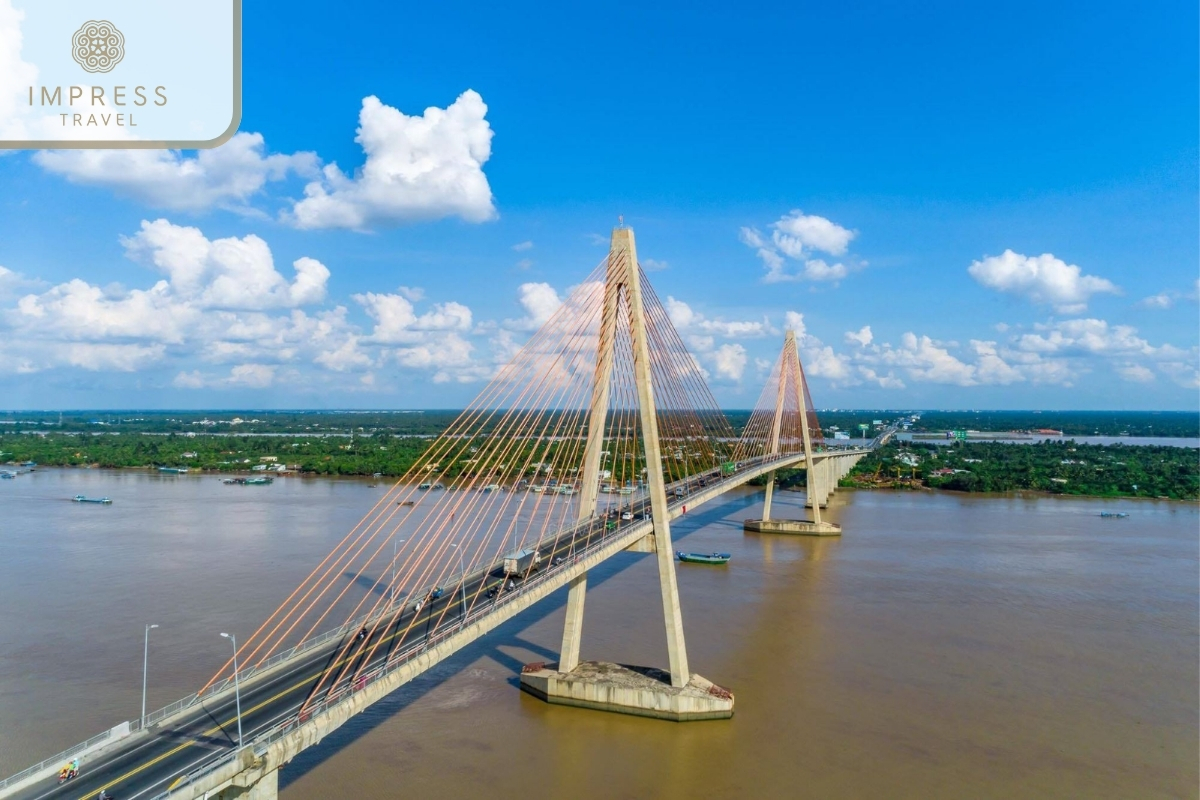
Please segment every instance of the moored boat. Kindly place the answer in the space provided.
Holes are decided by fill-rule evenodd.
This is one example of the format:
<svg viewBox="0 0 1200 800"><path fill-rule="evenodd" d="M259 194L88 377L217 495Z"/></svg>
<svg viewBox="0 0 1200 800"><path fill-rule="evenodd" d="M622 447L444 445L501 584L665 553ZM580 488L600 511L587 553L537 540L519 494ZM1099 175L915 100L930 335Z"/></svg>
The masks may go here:
<svg viewBox="0 0 1200 800"><path fill-rule="evenodd" d="M720 565L726 564L731 559L731 554L715 552L709 554L691 553L685 553L677 550L676 555L681 562Z"/></svg>
<svg viewBox="0 0 1200 800"><path fill-rule="evenodd" d="M84 503L105 504L111 504L112 500L108 497L94 498L90 498L83 495L77 495L72 498L74 502Z"/></svg>
<svg viewBox="0 0 1200 800"><path fill-rule="evenodd" d="M187 474L190 468L184 467L167 467L163 466L158 468L158 472L164 474Z"/></svg>

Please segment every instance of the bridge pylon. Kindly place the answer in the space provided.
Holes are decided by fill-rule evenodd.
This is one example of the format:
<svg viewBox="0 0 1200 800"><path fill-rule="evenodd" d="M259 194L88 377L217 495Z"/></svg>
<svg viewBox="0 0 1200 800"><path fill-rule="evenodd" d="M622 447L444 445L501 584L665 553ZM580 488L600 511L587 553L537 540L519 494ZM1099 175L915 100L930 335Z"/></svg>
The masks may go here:
<svg viewBox="0 0 1200 800"><path fill-rule="evenodd" d="M745 520L744 531L757 533L780 533L817 536L836 536L842 534L840 525L822 519L821 511L836 483L835 471L841 468L841 458L833 453L817 451L813 444L814 433L821 436L800 360L794 331L788 329L780 356L743 435L743 448L756 449L768 458L781 458L801 451L806 475L806 498L813 511L813 520L771 519L771 509L776 479L775 471L770 472L767 477L762 518ZM766 441L755 445L754 439L766 433Z"/></svg>
<svg viewBox="0 0 1200 800"><path fill-rule="evenodd" d="M612 230L583 462L578 519L581 524L597 515L600 484L613 372L619 343L630 348L638 418L645 461L645 479L653 531L627 548L632 551L655 553L669 661L668 675L647 667L634 669L603 662L579 662L587 581L586 571L570 581L559 664L523 671L521 687L549 702L679 720L722 718L732 716L733 695L689 671L670 529L670 512L667 494L652 366L654 361L642 291L642 281L633 229L622 225ZM669 677L669 690L664 684L663 677Z"/></svg>

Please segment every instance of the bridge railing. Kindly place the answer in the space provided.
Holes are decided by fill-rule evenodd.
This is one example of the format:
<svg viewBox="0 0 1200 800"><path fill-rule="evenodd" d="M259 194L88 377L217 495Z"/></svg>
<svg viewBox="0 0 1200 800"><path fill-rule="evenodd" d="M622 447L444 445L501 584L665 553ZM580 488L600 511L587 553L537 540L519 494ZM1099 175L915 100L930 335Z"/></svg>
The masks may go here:
<svg viewBox="0 0 1200 800"><path fill-rule="evenodd" d="M276 654L255 667L239 670L238 678L241 683L245 683L279 664L334 640L338 639L370 622L373 617L385 615L393 606L389 606L382 611L368 614ZM233 679L229 678L216 682L201 694L193 694L147 715L143 726L140 720L129 723L132 731L149 728L169 717L201 701L233 687Z"/></svg>
<svg viewBox="0 0 1200 800"><path fill-rule="evenodd" d="M61 767L75 757L112 738L116 729L123 726L117 726L86 741L69 748L22 771L0 781L0 790L11 786L37 773L55 766Z"/></svg>

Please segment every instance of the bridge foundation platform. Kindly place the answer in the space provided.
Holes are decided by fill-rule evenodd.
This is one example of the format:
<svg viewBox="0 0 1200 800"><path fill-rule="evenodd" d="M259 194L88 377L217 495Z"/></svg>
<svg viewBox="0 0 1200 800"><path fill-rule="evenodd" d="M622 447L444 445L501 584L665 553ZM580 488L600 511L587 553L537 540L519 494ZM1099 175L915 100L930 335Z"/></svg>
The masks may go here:
<svg viewBox="0 0 1200 800"><path fill-rule="evenodd" d="M752 519L744 521L743 527L745 532L815 536L840 536L842 532L841 526L835 523L824 521L772 519Z"/></svg>
<svg viewBox="0 0 1200 800"><path fill-rule="evenodd" d="M521 673L521 689L552 704L559 704L674 721L687 721L730 718L733 714L734 698L732 693L694 673L686 686L672 687L669 672L652 668L620 665L607 662L585 661L569 672L559 672L556 664L526 664Z"/></svg>

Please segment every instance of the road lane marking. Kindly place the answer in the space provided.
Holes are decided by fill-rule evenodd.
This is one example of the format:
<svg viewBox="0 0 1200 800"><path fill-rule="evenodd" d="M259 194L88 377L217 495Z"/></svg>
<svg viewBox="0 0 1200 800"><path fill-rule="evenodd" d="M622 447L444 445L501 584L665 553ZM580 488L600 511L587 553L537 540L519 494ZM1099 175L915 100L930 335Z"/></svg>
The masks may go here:
<svg viewBox="0 0 1200 800"><path fill-rule="evenodd" d="M185 749L196 745L197 741L189 741L142 764L116 779L109 781L110 785L116 785L141 772L159 762ZM320 675L304 679L283 690L249 709L242 714L243 718L273 703L277 700L314 680ZM226 726L236 722L237 715L226 721L193 736L195 738L209 736L219 731L223 731ZM342 667L355 657L351 656L333 664L332 668ZM382 640L380 644L395 638L402 634L399 630ZM94 800L94 793L90 792L82 796L77 800Z"/></svg>

